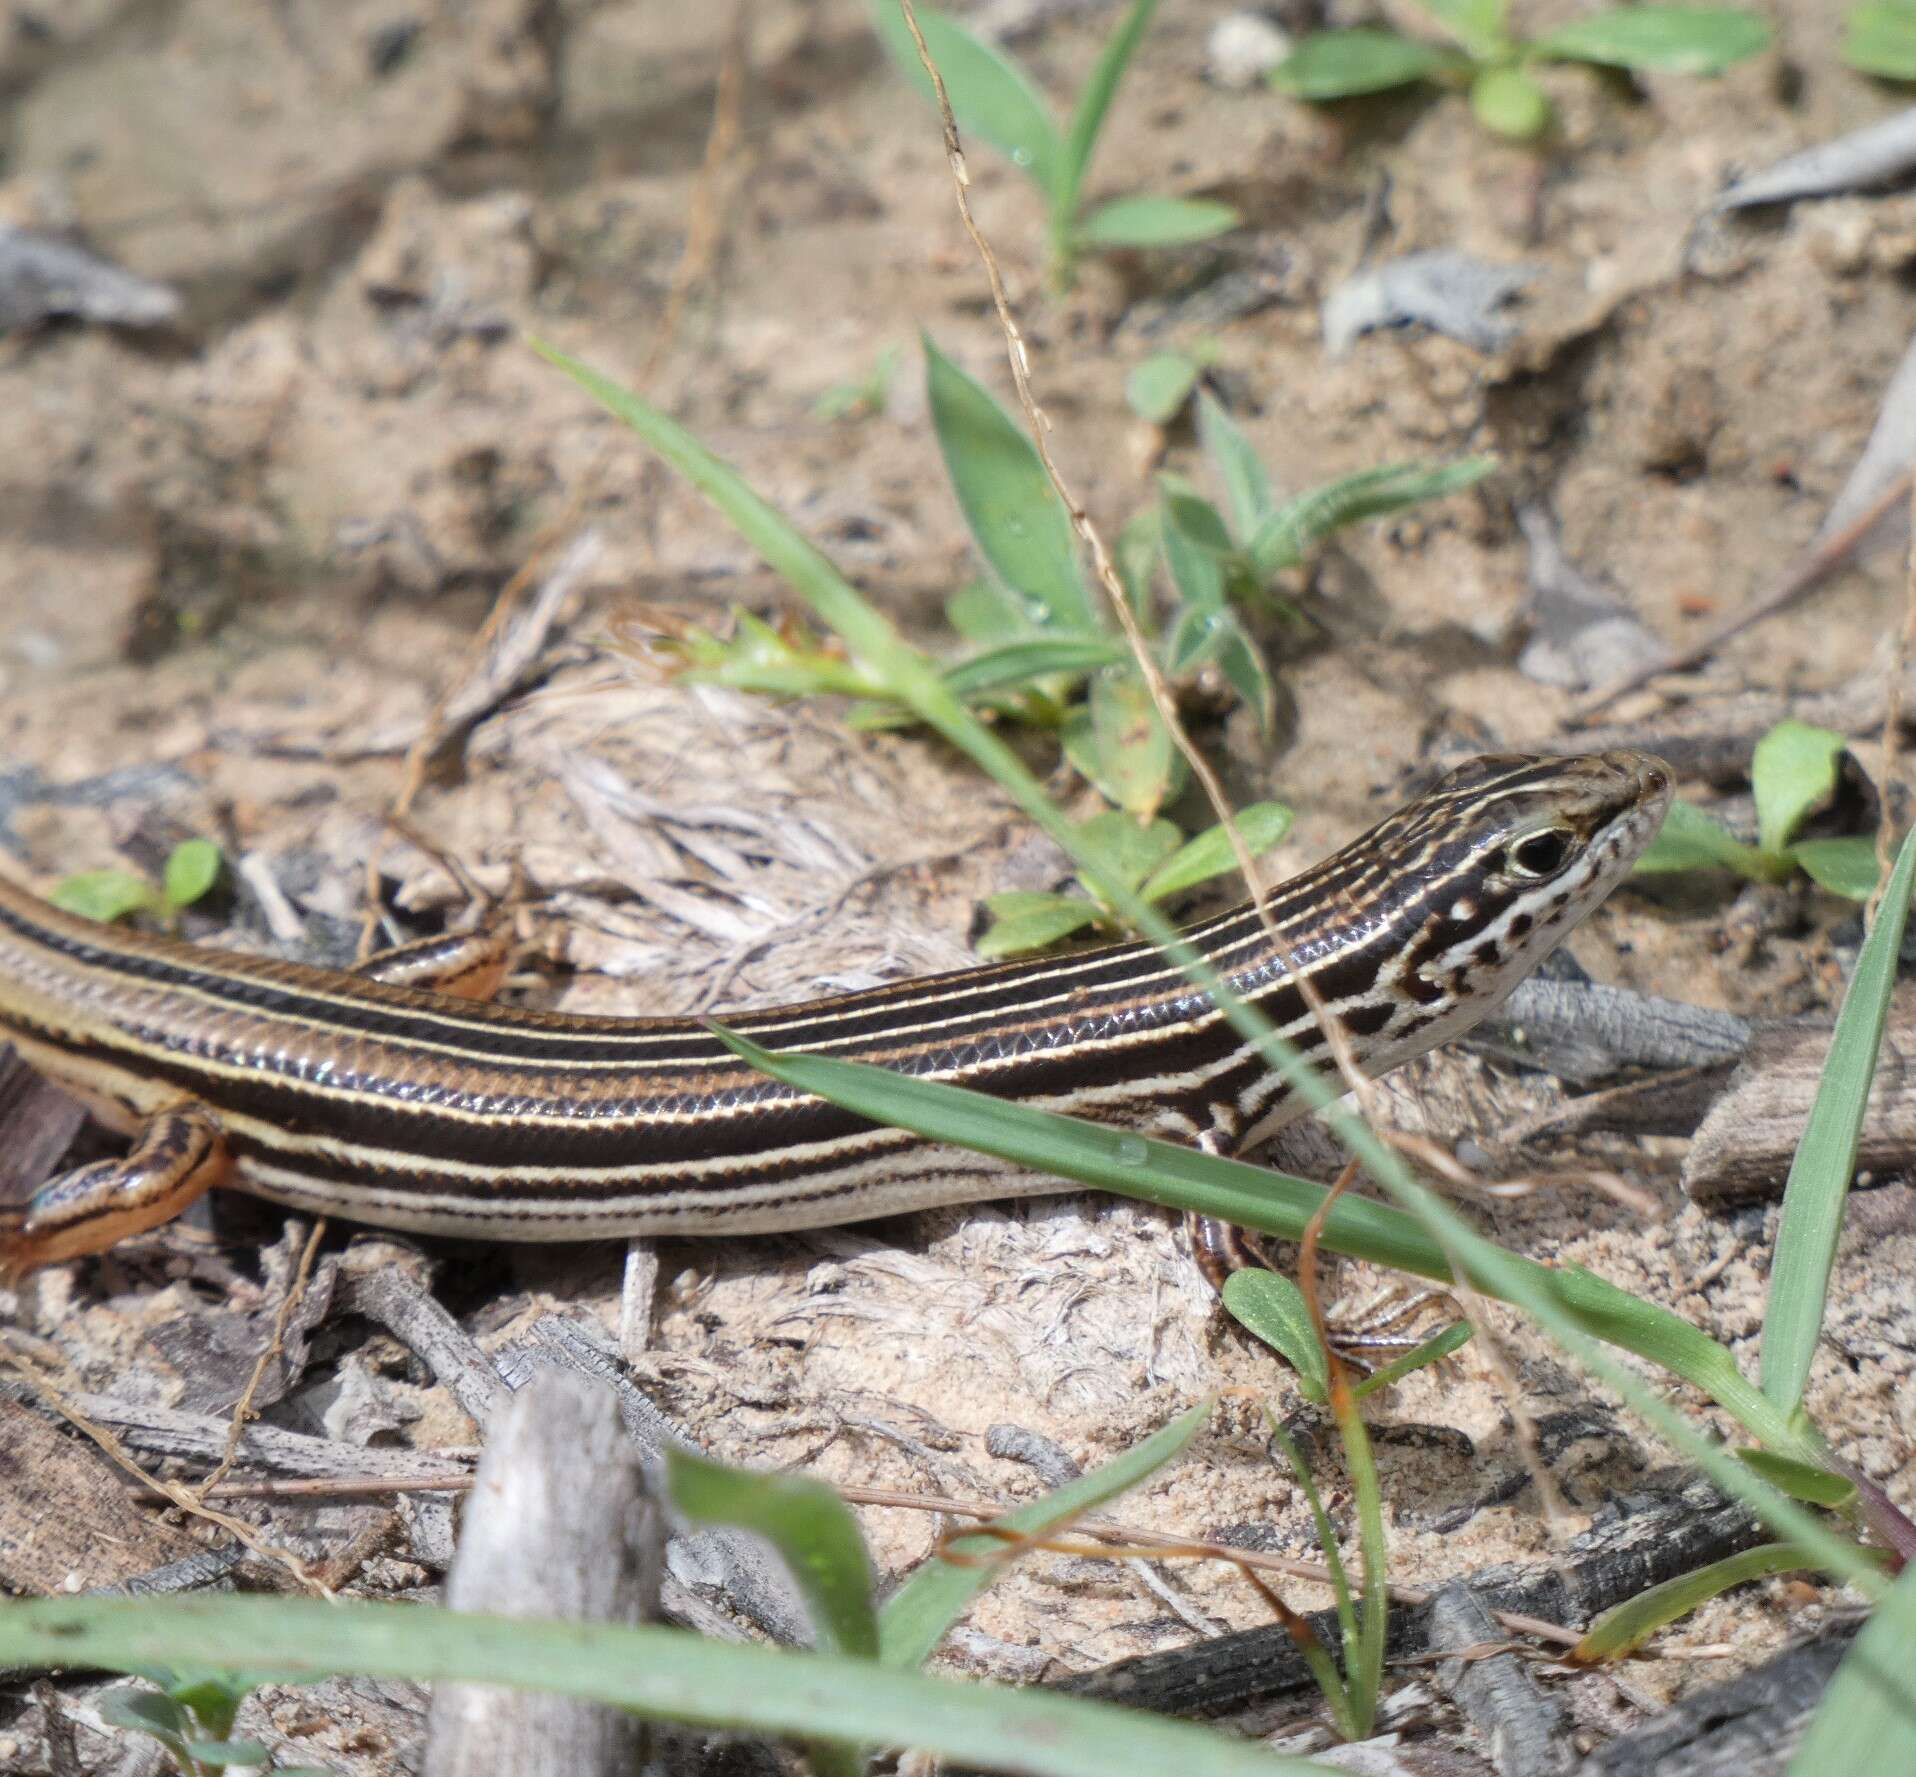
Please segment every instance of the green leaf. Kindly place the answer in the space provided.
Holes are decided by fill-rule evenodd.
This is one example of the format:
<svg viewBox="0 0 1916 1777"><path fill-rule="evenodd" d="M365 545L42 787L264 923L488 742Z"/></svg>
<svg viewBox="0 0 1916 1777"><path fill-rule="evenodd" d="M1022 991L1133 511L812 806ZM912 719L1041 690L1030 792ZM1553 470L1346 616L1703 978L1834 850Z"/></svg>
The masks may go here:
<svg viewBox="0 0 1916 1777"><path fill-rule="evenodd" d="M192 1728L186 1712L171 1699L159 1693L129 1686L112 1689L99 1698L97 1707L102 1718L113 1725L158 1736L170 1736L181 1740Z"/></svg>
<svg viewBox="0 0 1916 1777"><path fill-rule="evenodd" d="M1538 57L1599 63L1640 71L1699 75L1716 73L1767 48L1773 35L1770 25L1752 12L1726 8L1643 5L1587 16L1530 44L1530 52Z"/></svg>
<svg viewBox="0 0 1916 1777"><path fill-rule="evenodd" d="M264 1765L271 1756L270 1749L258 1741L189 1741L185 1749L188 1756L199 1763L217 1768L240 1765Z"/></svg>
<svg viewBox="0 0 1916 1777"><path fill-rule="evenodd" d="M1233 539L1245 540L1253 536L1276 505L1267 471L1244 433L1221 403L1207 391L1201 393L1198 402L1198 434L1224 485Z"/></svg>
<svg viewBox="0 0 1916 1777"><path fill-rule="evenodd" d="M1192 838L1143 880L1139 892L1147 901L1159 901L1233 870L1237 862L1225 829L1219 824ZM1294 817L1291 808L1278 802L1260 802L1237 812L1236 823L1247 847L1255 858L1280 843L1290 830Z"/></svg>
<svg viewBox="0 0 1916 1777"><path fill-rule="evenodd" d="M988 897L983 903L996 922L981 935L975 948L980 956L994 959L1040 950L1094 923L1101 917L1099 906L1088 900L1061 894L1019 891L1009 891Z"/></svg>
<svg viewBox="0 0 1916 1777"><path fill-rule="evenodd" d="M1874 840L1863 835L1800 841L1789 849L1789 855L1822 889L1856 901L1867 901L1882 876Z"/></svg>
<svg viewBox="0 0 1916 1777"><path fill-rule="evenodd" d="M1840 1664L1788 1766L1788 1777L1828 1777L1832 1773L1866 1774L1870 1777L1911 1777L1916 1771L1916 1738L1909 1725L1916 1716L1916 1689L1910 1681L1910 1649L1916 1646L1916 1563L1907 1566Z"/></svg>
<svg viewBox="0 0 1916 1777"><path fill-rule="evenodd" d="M1061 155L1055 209L1058 225L1068 228L1076 214L1080 193L1104 122L1118 86L1155 11L1159 0L1134 0L1116 29L1107 38L1077 98Z"/></svg>
<svg viewBox="0 0 1916 1777"><path fill-rule="evenodd" d="M1328 1358L1313 1325L1303 1293L1295 1281L1265 1269L1240 1269L1227 1276L1222 1294L1224 1307L1239 1323L1279 1354L1295 1371L1298 1389L1313 1404L1323 1406L1330 1399Z"/></svg>
<svg viewBox="0 0 1916 1777"><path fill-rule="evenodd" d="M883 1606L880 1615L881 1661L888 1668L912 1670L926 1660L977 1593L996 1576L994 1566L960 1566L934 1558L912 1575ZM1120 1456L1030 1504L1005 1514L995 1521L1007 1529L1039 1535L1066 1524L1135 1487L1180 1454L1206 1422L1212 1407L1208 1400L1192 1408ZM1189 1768L1158 1765L1141 1746L1133 1751L1114 1750L1110 1771L1180 1770L1180 1777L1196 1777ZM989 1536L959 1538L952 1552L975 1557L1003 1551L1003 1544ZM925 1744L922 1738L892 1736L901 1743ZM1007 1694L986 1686L987 1694Z"/></svg>
<svg viewBox="0 0 1916 1777"><path fill-rule="evenodd" d="M995 646L1032 635L1036 629L1026 603L995 579L983 578L973 581L947 599L944 607L946 619L961 638L978 645Z"/></svg>
<svg viewBox="0 0 1916 1777"><path fill-rule="evenodd" d="M1762 1340L1761 1379L1764 1394L1784 1412L1797 1412L1822 1327L1830 1275L1859 1144L1860 1129L1879 1052L1916 872L1916 831L1903 844L1875 922L1864 942L1839 1014L1820 1083L1786 1182Z"/></svg>
<svg viewBox="0 0 1916 1777"><path fill-rule="evenodd" d="M1182 837L1178 828L1169 820L1159 819L1143 824L1118 811L1107 811L1084 822L1079 829L1081 839L1097 858L1107 878L1118 881L1127 889L1135 891L1146 876L1178 849Z"/></svg>
<svg viewBox="0 0 1916 1777"><path fill-rule="evenodd" d="M1080 572L1072 523L1029 439L984 387L944 356L926 337L927 387L934 426L952 484L978 549L999 577L1027 601L1028 614L1037 625L1079 633L1095 633L1098 628Z"/></svg>
<svg viewBox="0 0 1916 1777"><path fill-rule="evenodd" d="M1840 781L1846 739L1838 734L1791 719L1778 723L1757 742L1752 757L1751 778L1758 815L1758 848L1770 854L1782 853L1809 815L1830 802Z"/></svg>
<svg viewBox="0 0 1916 1777"><path fill-rule="evenodd" d="M1179 598L1188 611L1217 611L1225 605L1228 560L1236 553L1223 519L1209 502L1166 481L1161 498L1161 531L1166 562ZM1172 670L1181 670L1188 662L1178 658Z"/></svg>
<svg viewBox="0 0 1916 1777"><path fill-rule="evenodd" d="M944 679L961 696L972 697L982 692L1020 684L1056 674L1080 674L1128 659L1126 647L1116 638L1062 636L1009 643L947 669Z"/></svg>
<svg viewBox="0 0 1916 1777"><path fill-rule="evenodd" d="M1312 33L1267 78L1276 89L1306 100L1321 101L1386 91L1468 65L1452 50L1373 28Z"/></svg>
<svg viewBox="0 0 1916 1777"><path fill-rule="evenodd" d="M218 877L223 862L218 844L204 839L191 839L175 847L167 859L164 871L163 894L167 908L176 910L193 904L211 889Z"/></svg>
<svg viewBox="0 0 1916 1777"><path fill-rule="evenodd" d="M1673 803L1658 834L1637 860L1633 872L1644 875L1724 868L1755 881L1785 880L1790 868L1788 859L1775 859L1735 839L1721 824L1693 805L1679 800Z"/></svg>
<svg viewBox="0 0 1916 1777"><path fill-rule="evenodd" d="M119 868L107 868L68 876L53 887L48 898L57 907L80 916L110 923L135 912L159 908L161 899L153 886L142 878Z"/></svg>
<svg viewBox="0 0 1916 1777"><path fill-rule="evenodd" d="M1479 121L1492 132L1514 140L1529 141L1541 136L1551 124L1553 112L1548 97L1527 74L1512 66L1492 66L1479 71L1470 88L1470 104Z"/></svg>
<svg viewBox="0 0 1916 1777"><path fill-rule="evenodd" d="M1480 456L1442 465L1399 464L1356 473L1309 491L1268 515L1247 546L1256 573L1264 581L1281 569L1298 564L1315 543L1352 523L1391 512L1471 486L1497 467L1494 457Z"/></svg>
<svg viewBox="0 0 1916 1777"><path fill-rule="evenodd" d="M872 1574L865 1546L850 1510L830 1487L802 1475L759 1473L723 1465L683 1448L669 1447L665 1456L671 1496L677 1508L696 1523L742 1528L770 1542L798 1582L823 1650L868 1659L878 1656L878 1630L872 1602Z"/></svg>
<svg viewBox="0 0 1916 1777"><path fill-rule="evenodd" d="M1091 680L1088 704L1068 717L1062 735L1068 759L1107 799L1139 821L1150 819L1172 791L1176 757L1175 747L1140 674L1132 666L1107 668Z"/></svg>
<svg viewBox="0 0 1916 1777"><path fill-rule="evenodd" d="M1149 636L1156 631L1156 615L1152 595L1161 543L1161 517L1157 507L1150 506L1135 514L1119 534L1114 551L1114 564L1120 578L1126 600L1144 633Z"/></svg>
<svg viewBox="0 0 1916 1777"><path fill-rule="evenodd" d="M1042 96L1017 64L963 26L926 6L915 8L926 45L943 78L954 116L963 131L988 141L1031 178L1051 202L1058 190L1063 158L1063 142ZM873 0L872 9L878 32L903 74L929 99L934 91L896 0Z"/></svg>
<svg viewBox="0 0 1916 1777"><path fill-rule="evenodd" d="M1907 0L1865 0L1847 13L1841 56L1853 69L1882 78L1905 81L1916 80L1916 5Z"/></svg>
<svg viewBox="0 0 1916 1777"><path fill-rule="evenodd" d="M1155 354L1135 366L1127 376L1125 390L1127 402L1139 416L1155 424L1163 425L1171 421L1183 407L1202 372L1202 366L1187 354L1172 351Z"/></svg>
<svg viewBox="0 0 1916 1777"><path fill-rule="evenodd" d="M1591 1664L1625 1655L1643 1644L1652 1634L1734 1587L1813 1565L1796 1545L1772 1543L1750 1549L1649 1588L1599 1616L1568 1656L1579 1664Z"/></svg>
<svg viewBox="0 0 1916 1777"><path fill-rule="evenodd" d="M1356 1382L1352 1390L1353 1399L1360 1401L1370 1394L1394 1384L1408 1374L1436 1363L1453 1354L1469 1341L1474 1329L1468 1323L1459 1321L1445 1328L1380 1370Z"/></svg>
<svg viewBox="0 0 1916 1777"><path fill-rule="evenodd" d="M1744 1447L1736 1450L1737 1457L1755 1472L1794 1499L1823 1508L1844 1508L1856 1496L1855 1484L1841 1475L1758 1447Z"/></svg>
<svg viewBox="0 0 1916 1777"><path fill-rule="evenodd" d="M1204 605L1191 600L1179 609L1163 651L1165 672L1174 680L1185 681L1199 668L1218 660L1234 638L1242 633L1230 610Z"/></svg>
<svg viewBox="0 0 1916 1777"><path fill-rule="evenodd" d="M1261 651L1245 632L1236 618L1232 617L1218 656L1219 667L1227 681L1254 713L1258 721L1261 739L1268 743L1275 723L1275 686Z"/></svg>
<svg viewBox="0 0 1916 1777"><path fill-rule="evenodd" d="M1508 52L1507 0L1422 0L1423 6L1474 59L1481 61L1494 60Z"/></svg>
<svg viewBox="0 0 1916 1777"><path fill-rule="evenodd" d="M1166 246L1208 240L1238 227L1242 218L1232 206L1216 201L1145 195L1114 199L1091 210L1078 225L1075 237L1087 248L1109 248Z"/></svg>
<svg viewBox="0 0 1916 1777"><path fill-rule="evenodd" d="M715 1641L676 1629L486 1617L414 1605L234 1596L124 1600L56 1599L10 1602L0 1612L0 1661L46 1667L125 1670L190 1646L202 1658L267 1665L279 1682L300 1683L343 1674L421 1682L466 1682L584 1697L653 1717L746 1733L841 1739L924 1749L955 1763L1046 1777L1107 1777L1120 1770L1174 1771L1186 1777L1320 1777L1305 1760L1282 1758L1209 1729L1056 1693L940 1679L846 1657ZM952 1570L966 1588L955 1609L990 1577L989 1571ZM1184 1438L1194 1432L1202 1412L1177 1423Z"/></svg>

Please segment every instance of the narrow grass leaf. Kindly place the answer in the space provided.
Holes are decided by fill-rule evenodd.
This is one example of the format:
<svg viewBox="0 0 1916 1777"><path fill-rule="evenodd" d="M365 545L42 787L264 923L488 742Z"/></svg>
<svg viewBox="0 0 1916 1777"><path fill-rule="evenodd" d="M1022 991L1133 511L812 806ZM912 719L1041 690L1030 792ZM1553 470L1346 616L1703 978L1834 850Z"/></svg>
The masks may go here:
<svg viewBox="0 0 1916 1777"><path fill-rule="evenodd" d="M1830 1773L1867 1774L1871 1777L1913 1777L1916 1771L1916 1666L1910 1655L1916 1644L1916 1563L1906 1568L1840 1665L1788 1767L1788 1777L1829 1777Z"/></svg>
<svg viewBox="0 0 1916 1777"><path fill-rule="evenodd" d="M1297 564L1316 543L1349 524L1386 514L1472 486L1497 467L1495 457L1480 456L1442 465L1399 464L1353 474L1310 491L1272 512L1249 542L1249 553L1258 575L1265 580L1282 568Z"/></svg>
<svg viewBox="0 0 1916 1777"><path fill-rule="evenodd" d="M1262 651L1249 637L1234 614L1228 620L1228 630L1218 651L1218 669L1240 698L1253 712L1258 722L1261 738L1268 743L1275 725L1276 686Z"/></svg>
<svg viewBox="0 0 1916 1777"><path fill-rule="evenodd" d="M123 1670L163 1660L183 1646L205 1659L266 1668L278 1682L297 1683L344 1675L432 1682L456 1681L583 1697L658 1718L729 1730L920 1748L950 1760L1037 1777L1107 1777L1115 1770L1172 1770L1187 1777L1312 1777L1313 1767L1203 1728L1079 1698L934 1678L849 1658L709 1640L675 1629L485 1617L417 1606L234 1596L225 1598L112 1600L59 1599L0 1604L0 1662L46 1668Z"/></svg>
<svg viewBox="0 0 1916 1777"><path fill-rule="evenodd" d="M945 681L956 694L968 697L1056 674L1078 674L1129 659L1121 640L1092 636L1059 636L1009 643L945 670Z"/></svg>
<svg viewBox="0 0 1916 1777"><path fill-rule="evenodd" d="M1058 497L1029 438L986 389L925 338L928 395L935 430L952 485L978 550L1001 579L1026 599L1034 622L1075 634L1098 631L1080 571L1071 519Z"/></svg>
<svg viewBox="0 0 1916 1777"><path fill-rule="evenodd" d="M872 1600L873 1578L865 1545L850 1510L830 1487L802 1475L756 1473L722 1464L681 1448L670 1448L666 1455L666 1471L674 1505L696 1523L741 1528L767 1540L790 1570L803 1595L822 1649L861 1658L875 1658L879 1644Z"/></svg>
<svg viewBox="0 0 1916 1777"><path fill-rule="evenodd" d="M1146 900L1157 901L1182 892L1236 868L1236 857L1226 830L1220 825L1206 830L1177 849L1144 880L1139 891ZM1239 810L1234 818L1239 832L1254 858L1278 845L1289 832L1294 818L1292 810L1280 802L1260 802Z"/></svg>
<svg viewBox="0 0 1916 1777"><path fill-rule="evenodd" d="M1275 506L1275 498L1269 476L1254 447L1228 411L1209 391L1202 391L1197 403L1197 425L1200 441L1224 485L1232 532L1238 541L1248 541Z"/></svg>
<svg viewBox="0 0 1916 1777"><path fill-rule="evenodd" d="M998 1573L997 1565L963 1566L935 1558L916 1571L885 1604L880 1613L880 1658L887 1667L913 1670L927 1658L975 1597ZM1032 1503L1002 1515L996 1522L1007 1529L1037 1535L1064 1525L1138 1485L1181 1453L1205 1423L1212 1407L1208 1401L1196 1406L1118 1457ZM1004 1544L995 1537L980 1535L958 1539L952 1546L955 1553L972 1556L1003 1554ZM1127 1759L1115 1768L1146 1769Z"/></svg>
<svg viewBox="0 0 1916 1777"><path fill-rule="evenodd" d="M1075 237L1082 245L1094 248L1150 247L1183 244L1215 238L1237 227L1242 217L1234 207L1217 201L1166 196L1138 195L1114 199L1089 211L1078 226Z"/></svg>
<svg viewBox="0 0 1916 1777"><path fill-rule="evenodd" d="M1134 0L1117 26L1108 36L1080 92L1067 129L1055 189L1055 208L1061 226L1070 227L1098 138L1120 82L1157 7L1158 0Z"/></svg>
<svg viewBox="0 0 1916 1777"><path fill-rule="evenodd" d="M1758 740L1752 754L1751 779L1758 818L1758 848L1778 854L1791 842L1807 816L1828 802L1838 787L1846 738L1832 731L1790 719L1776 724Z"/></svg>
<svg viewBox="0 0 1916 1777"><path fill-rule="evenodd" d="M1845 1476L1756 1447L1745 1447L1735 1451L1739 1459L1789 1496L1805 1503L1828 1509L1846 1507L1857 1495L1856 1485Z"/></svg>
<svg viewBox="0 0 1916 1777"><path fill-rule="evenodd" d="M1530 44L1531 52L1539 57L1599 63L1641 71L1701 75L1716 73L1767 48L1773 35L1770 25L1752 12L1725 8L1644 5L1627 7L1583 18Z"/></svg>
<svg viewBox="0 0 1916 1777"><path fill-rule="evenodd" d="M1380 1370L1355 1382L1352 1387L1353 1398L1360 1401L1373 1393L1390 1386L1412 1373L1449 1357L1468 1343L1473 1331L1469 1323L1460 1321L1445 1328Z"/></svg>
<svg viewBox="0 0 1916 1777"><path fill-rule="evenodd" d="M1842 1004L1817 1093L1786 1182L1763 1334L1760 1380L1767 1397L1786 1413L1797 1412L1823 1322L1829 1280L1858 1148L1861 1125L1883 1033L1916 870L1915 831L1904 841L1875 923L1866 938Z"/></svg>
<svg viewBox="0 0 1916 1777"><path fill-rule="evenodd" d="M1454 51L1387 31L1363 28L1310 34L1267 78L1278 91L1308 100L1321 101L1374 93L1404 86L1466 64Z"/></svg>
<svg viewBox="0 0 1916 1777"><path fill-rule="evenodd" d="M1285 1458L1301 1491L1305 1496L1328 1573L1344 1649L1345 1667L1341 1672L1322 1645L1314 1640L1299 1642L1299 1652L1330 1709L1341 1736L1349 1742L1365 1737L1353 1708L1348 1676L1359 1632L1352 1593L1335 1530L1304 1457L1293 1437L1266 1409L1272 1440Z"/></svg>
<svg viewBox="0 0 1916 1777"><path fill-rule="evenodd" d="M1734 1587L1811 1566L1801 1549L1792 1544L1772 1543L1747 1550L1648 1589L1600 1615L1566 1657L1579 1664L1594 1664L1633 1652L1659 1630Z"/></svg>
<svg viewBox="0 0 1916 1777"><path fill-rule="evenodd" d="M923 4L915 9L926 46L942 77L958 124L1004 153L1053 202L1059 187L1064 144L1044 98L1017 63L958 23ZM877 32L902 73L929 101L935 94L897 0L871 0Z"/></svg>

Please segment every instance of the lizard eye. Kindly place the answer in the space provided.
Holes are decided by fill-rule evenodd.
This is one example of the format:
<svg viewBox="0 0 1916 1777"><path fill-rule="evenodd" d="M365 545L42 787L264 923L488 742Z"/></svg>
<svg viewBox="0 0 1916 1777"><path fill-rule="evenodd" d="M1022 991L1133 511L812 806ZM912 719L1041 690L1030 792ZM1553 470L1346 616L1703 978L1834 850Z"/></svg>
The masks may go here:
<svg viewBox="0 0 1916 1777"><path fill-rule="evenodd" d="M1508 865L1514 874L1534 880L1547 878L1563 868L1570 855L1572 836L1564 829L1547 829L1528 836L1512 845L1506 855Z"/></svg>

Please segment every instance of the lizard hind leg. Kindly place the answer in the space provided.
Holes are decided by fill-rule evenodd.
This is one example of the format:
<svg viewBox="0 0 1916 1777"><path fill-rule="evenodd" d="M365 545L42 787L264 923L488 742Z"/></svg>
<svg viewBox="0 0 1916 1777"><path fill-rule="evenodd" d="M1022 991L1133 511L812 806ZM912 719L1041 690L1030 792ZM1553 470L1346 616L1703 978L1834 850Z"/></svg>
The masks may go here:
<svg viewBox="0 0 1916 1777"><path fill-rule="evenodd" d="M24 1205L0 1205L0 1279L13 1279L44 1265L102 1252L125 1238L171 1220L227 1175L232 1160L215 1114L203 1104L185 1103L149 1117L124 1158L94 1162L57 1175L38 1188Z"/></svg>

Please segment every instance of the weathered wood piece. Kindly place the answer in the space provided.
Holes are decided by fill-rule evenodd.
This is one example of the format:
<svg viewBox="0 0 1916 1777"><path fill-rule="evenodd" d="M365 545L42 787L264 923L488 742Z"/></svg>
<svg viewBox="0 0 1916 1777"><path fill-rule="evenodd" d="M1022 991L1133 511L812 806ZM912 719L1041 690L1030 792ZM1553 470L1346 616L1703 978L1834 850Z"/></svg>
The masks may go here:
<svg viewBox="0 0 1916 1777"><path fill-rule="evenodd" d="M626 1437L613 1394L574 1373L551 1368L526 1385L493 1421L447 1586L447 1603L455 1609L523 1617L631 1625L656 1612L663 1538L657 1507L646 1490L641 1459ZM434 1688L424 1777L629 1777L645 1756L645 1723L624 1711L570 1698L477 1685L442 1684Z"/></svg>

